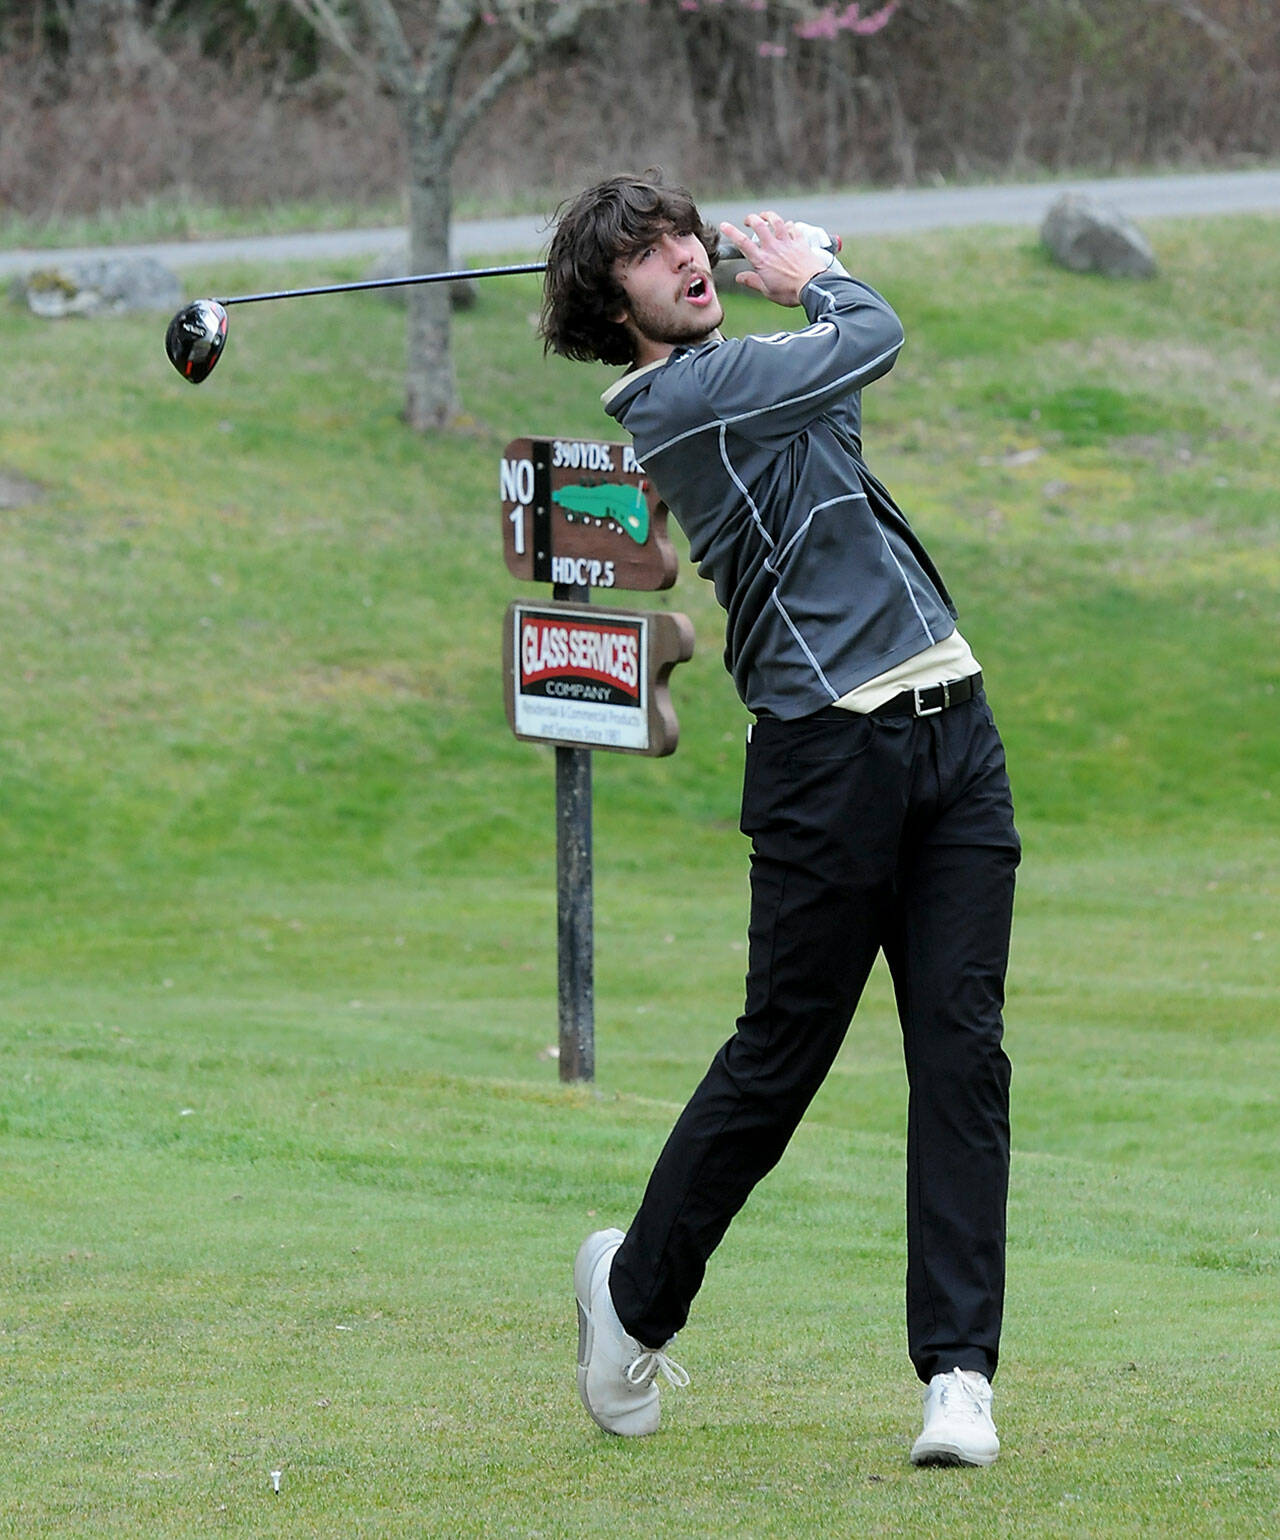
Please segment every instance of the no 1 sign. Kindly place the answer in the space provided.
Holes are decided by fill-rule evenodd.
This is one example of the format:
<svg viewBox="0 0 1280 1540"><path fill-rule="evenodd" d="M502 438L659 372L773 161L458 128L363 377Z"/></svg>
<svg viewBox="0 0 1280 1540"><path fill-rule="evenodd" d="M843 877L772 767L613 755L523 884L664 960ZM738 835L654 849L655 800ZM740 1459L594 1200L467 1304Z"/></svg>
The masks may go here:
<svg viewBox="0 0 1280 1540"><path fill-rule="evenodd" d="M658 591L672 586L678 573L678 555L667 534L667 511L629 445L594 440L524 438L510 443L499 466L504 558L509 571L518 578L564 585Z"/></svg>

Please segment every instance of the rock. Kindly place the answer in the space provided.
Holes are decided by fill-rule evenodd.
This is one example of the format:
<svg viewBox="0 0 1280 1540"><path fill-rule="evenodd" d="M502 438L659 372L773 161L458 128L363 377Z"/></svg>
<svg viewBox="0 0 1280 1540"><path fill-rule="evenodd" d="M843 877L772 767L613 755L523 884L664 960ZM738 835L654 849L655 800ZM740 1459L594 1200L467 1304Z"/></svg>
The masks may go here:
<svg viewBox="0 0 1280 1540"><path fill-rule="evenodd" d="M1119 209L1098 203L1080 194L1064 193L1057 198L1047 212L1041 228L1041 239L1055 261L1075 272L1096 272L1106 276L1151 278L1155 276L1157 268L1153 252L1142 233Z"/></svg>
<svg viewBox="0 0 1280 1540"><path fill-rule="evenodd" d="M42 499L46 490L38 483L17 472L0 465L0 510L12 510L26 506Z"/></svg>
<svg viewBox="0 0 1280 1540"><path fill-rule="evenodd" d="M365 279L376 280L410 275L407 248L402 246L385 252L373 262L365 275ZM478 286L474 279L463 279L448 285L452 309L463 310L474 308L478 295ZM409 285L382 290L384 298L393 303L407 304Z"/></svg>
<svg viewBox="0 0 1280 1540"><path fill-rule="evenodd" d="M153 258L144 256L110 257L51 262L47 265L28 270L15 281L16 292L34 314L47 318L149 311L171 312L181 304L183 290L177 276Z"/></svg>

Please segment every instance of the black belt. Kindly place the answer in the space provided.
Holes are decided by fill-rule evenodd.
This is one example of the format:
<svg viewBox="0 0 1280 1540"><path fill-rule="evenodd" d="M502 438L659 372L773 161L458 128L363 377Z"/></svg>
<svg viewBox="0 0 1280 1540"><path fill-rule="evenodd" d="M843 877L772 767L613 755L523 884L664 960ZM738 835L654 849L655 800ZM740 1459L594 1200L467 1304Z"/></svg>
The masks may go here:
<svg viewBox="0 0 1280 1540"><path fill-rule="evenodd" d="M859 714L874 716L885 715L923 717L936 715L949 708L969 701L980 693L983 687L983 676L980 671L963 679L933 686L905 691L867 713L856 713L844 707L830 706L800 718L784 720L799 722L824 721L840 721ZM774 720L771 713L762 711L756 714L759 721Z"/></svg>
<svg viewBox="0 0 1280 1540"><path fill-rule="evenodd" d="M938 714L951 707L968 701L981 692L984 678L980 671L973 675L957 681L905 691L869 712L870 715L907 715L919 718Z"/></svg>

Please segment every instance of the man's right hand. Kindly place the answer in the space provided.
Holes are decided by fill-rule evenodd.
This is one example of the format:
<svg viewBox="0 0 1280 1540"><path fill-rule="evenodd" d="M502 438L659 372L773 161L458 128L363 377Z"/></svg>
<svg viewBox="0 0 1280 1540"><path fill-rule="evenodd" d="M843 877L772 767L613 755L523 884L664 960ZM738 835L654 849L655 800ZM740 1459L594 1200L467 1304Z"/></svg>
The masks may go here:
<svg viewBox="0 0 1280 1540"><path fill-rule="evenodd" d="M792 221L786 221L773 210L745 216L746 232L727 222L720 223L720 231L738 248L749 265L748 270L738 275L736 282L783 306L799 305L801 291L812 278L827 270L833 260L833 252L816 249Z"/></svg>

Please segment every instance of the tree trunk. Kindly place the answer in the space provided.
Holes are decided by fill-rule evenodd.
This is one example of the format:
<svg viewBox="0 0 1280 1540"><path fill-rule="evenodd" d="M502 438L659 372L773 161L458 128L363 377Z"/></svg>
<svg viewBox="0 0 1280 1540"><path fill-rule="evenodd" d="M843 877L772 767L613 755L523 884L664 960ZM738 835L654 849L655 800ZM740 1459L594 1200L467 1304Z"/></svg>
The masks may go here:
<svg viewBox="0 0 1280 1540"><path fill-rule="evenodd" d="M1010 104L1016 112L1016 121L1007 159L1008 166L1017 174L1027 175L1035 164L1031 152L1035 128L1035 87L1032 77L1032 51L1029 36L1020 16L1011 15L1008 20L1006 35L1006 54L1011 63L1014 87Z"/></svg>
<svg viewBox="0 0 1280 1540"><path fill-rule="evenodd" d="M434 284L410 287L408 309L405 420L415 431L426 431L450 425L458 416L460 407L451 348L450 285ZM450 155L424 103L417 99L406 107L406 130L409 165L409 269L416 273L447 270L450 266L450 235L452 204Z"/></svg>

